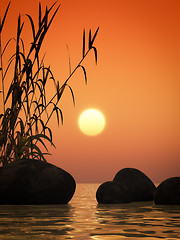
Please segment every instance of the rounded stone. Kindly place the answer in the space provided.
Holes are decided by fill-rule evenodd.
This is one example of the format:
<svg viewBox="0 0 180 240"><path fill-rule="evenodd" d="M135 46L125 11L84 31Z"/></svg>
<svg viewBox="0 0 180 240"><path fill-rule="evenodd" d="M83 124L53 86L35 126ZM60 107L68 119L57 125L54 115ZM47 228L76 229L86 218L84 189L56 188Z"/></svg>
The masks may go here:
<svg viewBox="0 0 180 240"><path fill-rule="evenodd" d="M68 203L71 199L75 191L76 185L74 178L67 172L62 169L55 166L49 163L31 159L27 160L24 160L13 162L7 166L0 167L0 204L21 204L25 205L38 204L64 204Z"/></svg>
<svg viewBox="0 0 180 240"><path fill-rule="evenodd" d="M131 202L131 197L129 193L127 188L122 184L118 182L113 181L109 181L100 185L98 189L97 190L96 194L96 198L99 204L118 204L127 203Z"/></svg>
<svg viewBox="0 0 180 240"><path fill-rule="evenodd" d="M132 201L136 202L137 201L153 201L153 195L156 188L154 184L144 173L137 169L133 168L123 168L125 169L121 169L115 176L113 180L114 181L116 181L124 185L128 190L131 196L132 200Z"/></svg>
<svg viewBox="0 0 180 240"><path fill-rule="evenodd" d="M154 194L154 201L156 205L180 205L180 177L173 177L167 179L161 183L160 184L157 188Z"/></svg>

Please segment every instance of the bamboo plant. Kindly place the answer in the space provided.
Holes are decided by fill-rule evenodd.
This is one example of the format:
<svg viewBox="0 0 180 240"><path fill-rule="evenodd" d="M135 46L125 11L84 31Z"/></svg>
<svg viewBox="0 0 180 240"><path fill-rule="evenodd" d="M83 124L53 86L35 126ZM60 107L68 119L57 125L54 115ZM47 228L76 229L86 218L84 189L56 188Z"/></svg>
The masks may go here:
<svg viewBox="0 0 180 240"><path fill-rule="evenodd" d="M0 18L0 75L2 88L0 92L2 100L2 107L0 107L0 165L3 166L8 164L14 161L18 161L24 159L34 159L46 161L45 157L48 153L47 142L54 146L52 138L52 132L48 124L53 114L56 113L57 122L59 125L60 120L63 124L63 114L58 105L65 90L69 89L71 93L73 101L75 104L74 94L69 82L69 81L78 69L82 69L86 83L87 81L87 77L86 70L83 64L84 59L86 58L90 51L94 51L95 61L97 64L97 50L94 44L99 28L96 31L93 35L90 29L88 39L88 46L86 49L86 35L84 29L83 36L83 40L82 57L79 62L73 70L71 70L71 65L69 60L70 72L68 78L64 80L63 84L56 80L49 66L45 66L43 59L40 58L40 51L45 37L60 6L56 6L56 1L49 9L47 6L43 15L41 5L39 2L38 26L36 31L34 22L31 16L27 14L26 16L30 23L32 33L33 41L30 45L26 55L25 50L24 42L22 38L22 33L24 25L19 14L17 26L17 34L16 39L12 38L2 47L2 32L7 15L11 4L9 2L2 20ZM6 68L4 68L4 56L10 43L15 40L15 51L10 58L7 64ZM56 91L50 100L47 99L46 90L48 80L49 81L54 81ZM12 79L6 92L5 88L5 84L7 80L7 74L9 77L9 71ZM46 150L44 153L42 149Z"/></svg>

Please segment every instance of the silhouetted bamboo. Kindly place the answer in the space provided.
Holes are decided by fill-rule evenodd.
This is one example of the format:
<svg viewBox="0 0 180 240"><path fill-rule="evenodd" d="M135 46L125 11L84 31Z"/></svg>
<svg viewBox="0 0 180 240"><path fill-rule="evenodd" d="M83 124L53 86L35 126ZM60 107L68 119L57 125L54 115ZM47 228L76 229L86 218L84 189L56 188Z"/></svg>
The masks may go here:
<svg viewBox="0 0 180 240"><path fill-rule="evenodd" d="M59 126L59 119L63 124L63 115L62 110L57 106L67 86L70 90L74 105L75 103L74 93L68 82L78 69L81 68L83 72L86 84L87 82L87 76L85 67L81 64L92 49L94 52L96 64L97 62L97 50L93 45L99 29L98 27L93 37L91 30L89 31L88 46L87 51L85 48L85 42L86 38L84 29L83 36L83 52L82 57L72 72L70 58L69 55L69 76L60 87L59 81L56 81L50 68L45 66L43 62L44 58L40 61L39 54L44 39L53 20L59 9L60 5L56 7L49 20L49 15L56 5L56 1L48 10L47 6L43 17L42 12L41 5L39 2L38 28L36 33L35 26L32 17L26 13L26 15L30 22L33 37L33 41L26 57L24 43L21 38L21 34L23 29L24 23L21 23L21 16L18 17L17 32L16 39L12 38L9 40L3 50L1 42L1 34L7 14L9 9L10 3L8 5L2 20L0 23L0 66L2 86L3 102L3 112L0 116L0 148L1 154L0 159L0 163L5 165L12 161L20 160L26 158L28 159L33 158L46 161L44 156L49 154L44 140L50 142L52 146L54 146L52 139L52 130L47 126L54 112L56 115L57 121ZM15 52L10 58L5 71L3 71L3 56L9 44L14 39L16 43L16 48ZM10 67L14 62L14 72L12 81L6 95L5 96L4 81ZM48 102L46 98L46 84L48 80L52 80L56 87L56 92ZM44 154L37 144L38 141L45 149L48 152ZM11 97L11 106L7 108L7 103ZM48 110L51 105L54 106L48 115ZM45 119L42 118L44 113L47 115Z"/></svg>

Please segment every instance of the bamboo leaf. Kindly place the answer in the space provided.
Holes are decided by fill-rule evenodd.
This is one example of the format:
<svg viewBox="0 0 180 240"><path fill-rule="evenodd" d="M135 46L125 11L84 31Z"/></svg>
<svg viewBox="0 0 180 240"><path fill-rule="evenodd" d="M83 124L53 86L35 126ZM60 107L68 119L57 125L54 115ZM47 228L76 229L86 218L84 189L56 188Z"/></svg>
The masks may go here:
<svg viewBox="0 0 180 240"><path fill-rule="evenodd" d="M47 67L43 67L43 73L45 69L46 70L47 70L46 74L44 74L43 81L43 87L44 87L47 81L48 75L50 74L51 75L50 79L54 79L53 80L55 84L55 79L51 70L50 69L50 65L47 69Z"/></svg>
<svg viewBox="0 0 180 240"><path fill-rule="evenodd" d="M90 48L94 50L95 59L96 65L97 63L97 49L94 47Z"/></svg>
<svg viewBox="0 0 180 240"><path fill-rule="evenodd" d="M42 16L41 11L41 3L39 1L39 29L41 26L41 14Z"/></svg>
<svg viewBox="0 0 180 240"><path fill-rule="evenodd" d="M18 131L16 131L16 135L15 140L17 140L17 148L18 146L17 151L18 152L22 151L22 149L20 149L21 145L21 139L22 137L20 132Z"/></svg>
<svg viewBox="0 0 180 240"><path fill-rule="evenodd" d="M5 105L7 101L14 88L14 84L11 84L11 85L6 96L5 103L4 103Z"/></svg>
<svg viewBox="0 0 180 240"><path fill-rule="evenodd" d="M21 18L19 14L18 20L17 33L16 48L16 55L15 60L14 75L14 81L18 81L18 64L20 67L20 63L19 50L19 43L20 35L23 27L23 23L21 26Z"/></svg>
<svg viewBox="0 0 180 240"><path fill-rule="evenodd" d="M86 71L84 67L85 66L79 65L78 64L78 69L79 67L82 68L84 74L85 80L86 85L87 83L87 76Z"/></svg>
<svg viewBox="0 0 180 240"><path fill-rule="evenodd" d="M91 28L89 31L89 48L90 50L92 46L91 39Z"/></svg>
<svg viewBox="0 0 180 240"><path fill-rule="evenodd" d="M57 2L56 0L48 10L48 14L50 12Z"/></svg>
<svg viewBox="0 0 180 240"><path fill-rule="evenodd" d="M63 125L63 115L61 109L59 108L54 104L53 112L54 111L56 111L56 113L58 125L59 127L59 114L60 112L61 121Z"/></svg>
<svg viewBox="0 0 180 240"><path fill-rule="evenodd" d="M61 122L63 125L63 114L61 110L61 109L58 108L58 109L60 113L61 118Z"/></svg>
<svg viewBox="0 0 180 240"><path fill-rule="evenodd" d="M85 55L85 30L84 28L83 35L83 59Z"/></svg>
<svg viewBox="0 0 180 240"><path fill-rule="evenodd" d="M41 151L40 155L38 151L32 151L31 154L33 159L41 160L41 157L43 161L46 162L47 162L45 158L44 159L44 155L52 155L48 153L42 153Z"/></svg>
<svg viewBox="0 0 180 240"><path fill-rule="evenodd" d="M98 27L91 41L91 46L93 46L93 44L97 35L98 31L99 31L99 27Z"/></svg>
<svg viewBox="0 0 180 240"><path fill-rule="evenodd" d="M29 56L34 49L35 49L36 52L37 50L37 41L38 39L41 35L43 30L43 26L42 25L40 29L39 27L37 34L36 34L34 39L32 43L32 45L29 51L28 57L26 58L29 58Z"/></svg>
<svg viewBox="0 0 180 240"><path fill-rule="evenodd" d="M48 10L46 5L46 9L44 21L44 29L46 30L47 29L48 21Z"/></svg>
<svg viewBox="0 0 180 240"><path fill-rule="evenodd" d="M49 137L43 134L38 134L36 135L30 136L27 140L27 142L30 142L34 140L39 140L39 138L43 138L47 140L49 142L55 147L55 146Z"/></svg>
<svg viewBox="0 0 180 240"><path fill-rule="evenodd" d="M42 131L45 136L45 126L43 121L41 120L43 119L39 119L40 124L41 122L42 130Z"/></svg>
<svg viewBox="0 0 180 240"><path fill-rule="evenodd" d="M41 138L42 137L37 137L36 140L37 140L43 145L47 152L48 152L48 150L45 144Z"/></svg>
<svg viewBox="0 0 180 240"><path fill-rule="evenodd" d="M17 108L15 105L12 109L11 113L10 114L10 132L12 129L12 132L15 128L14 127L16 123L18 117L19 111L20 113L20 108Z"/></svg>
<svg viewBox="0 0 180 240"><path fill-rule="evenodd" d="M69 75L71 75L71 63L69 51L68 45L66 44L67 49L68 53L68 56L69 60L68 58L69 62Z"/></svg>
<svg viewBox="0 0 180 240"><path fill-rule="evenodd" d="M42 157L44 161L46 161L43 155L43 154L40 149L37 145L32 143L31 145L32 149L31 153L33 156L33 150L35 149L36 150L38 154L37 153L38 158L40 155L40 160Z"/></svg>
<svg viewBox="0 0 180 240"><path fill-rule="evenodd" d="M34 110L34 113L36 113L37 108L40 116L40 112L41 113L38 102L35 100L31 102L34 103L36 106Z"/></svg>
<svg viewBox="0 0 180 240"><path fill-rule="evenodd" d="M43 90L37 81L36 83L35 81L35 85L37 85L40 93L41 98L43 95Z"/></svg>
<svg viewBox="0 0 180 240"><path fill-rule="evenodd" d="M3 28L6 17L10 6L10 1L7 7L3 18L2 23L0 23L0 33L1 33Z"/></svg>
<svg viewBox="0 0 180 240"><path fill-rule="evenodd" d="M48 130L50 136L51 142L52 140L52 132L50 128L46 126L44 126L44 131Z"/></svg>
<svg viewBox="0 0 180 240"><path fill-rule="evenodd" d="M35 28L33 20L31 16L27 14L25 15L29 18L31 25L32 32L33 36L34 41L35 39L35 35L36 37L35 32Z"/></svg>
<svg viewBox="0 0 180 240"><path fill-rule="evenodd" d="M52 17L51 16L51 21L50 19L49 23L47 27L47 31L48 30L56 14L60 7L60 4L55 11Z"/></svg>
<svg viewBox="0 0 180 240"><path fill-rule="evenodd" d="M75 105L75 99L73 91L71 87L67 84L65 85L68 86L69 90L70 89L73 101L74 107Z"/></svg>
<svg viewBox="0 0 180 240"><path fill-rule="evenodd" d="M35 59L38 59L38 55L42 44L45 36L46 35L46 31L42 32L41 36L40 34L39 40L37 44L35 56Z"/></svg>
<svg viewBox="0 0 180 240"><path fill-rule="evenodd" d="M4 48L2 52L2 57L4 53L10 42L13 40L15 41L15 38L10 38L12 39L9 39Z"/></svg>
<svg viewBox="0 0 180 240"><path fill-rule="evenodd" d="M57 96L57 101L59 101L65 89L66 85L67 84L63 84L63 85L60 89L59 87L59 83L58 81L56 86Z"/></svg>
<svg viewBox="0 0 180 240"><path fill-rule="evenodd" d="M24 56L25 52L25 48L24 43L22 38L20 38L20 39L22 46L23 51L22 49L23 52L24 57L25 55Z"/></svg>
<svg viewBox="0 0 180 240"><path fill-rule="evenodd" d="M58 125L59 127L59 118L58 107L55 106L53 110L54 111L56 111L56 113Z"/></svg>
<svg viewBox="0 0 180 240"><path fill-rule="evenodd" d="M47 13L48 15L53 8L57 2L56 0L52 5L47 11ZM46 16L47 15L45 15L42 20L41 23L41 25L44 23Z"/></svg>
<svg viewBox="0 0 180 240"><path fill-rule="evenodd" d="M24 134L24 130L25 130L24 124L22 119L18 117L19 120L16 125L17 127L18 123L20 124L21 134L22 136Z"/></svg>
<svg viewBox="0 0 180 240"><path fill-rule="evenodd" d="M11 65L16 56L16 54L13 54L9 60L9 63L6 69L4 74L3 79L4 80L9 69L9 68ZM20 51L19 54L22 58L23 56L23 60L25 60L24 57L24 53L23 55Z"/></svg>
<svg viewBox="0 0 180 240"><path fill-rule="evenodd" d="M34 113L32 118L29 119L34 119L35 123L35 129L36 135L39 134L38 127L38 118L35 113Z"/></svg>
<svg viewBox="0 0 180 240"><path fill-rule="evenodd" d="M21 33L24 25L24 23L22 23L22 24L19 31L19 37Z"/></svg>
<svg viewBox="0 0 180 240"><path fill-rule="evenodd" d="M26 88L24 86L25 91L26 105L28 115L30 116L30 112L29 99L28 93Z"/></svg>
<svg viewBox="0 0 180 240"><path fill-rule="evenodd" d="M37 34L36 34L30 50L28 56L29 56L31 52L35 49L36 53L35 56L35 60L36 58L38 62L38 54L42 43L45 35L46 35L46 33L52 22L52 21L54 18L59 8L59 7L57 8L50 21L48 25L47 24L47 17L49 13L53 7L56 3L56 1L51 7L48 11L48 8L42 20L41 21L41 26L38 31ZM39 41L37 40L39 39ZM38 41L38 44L37 42Z"/></svg>

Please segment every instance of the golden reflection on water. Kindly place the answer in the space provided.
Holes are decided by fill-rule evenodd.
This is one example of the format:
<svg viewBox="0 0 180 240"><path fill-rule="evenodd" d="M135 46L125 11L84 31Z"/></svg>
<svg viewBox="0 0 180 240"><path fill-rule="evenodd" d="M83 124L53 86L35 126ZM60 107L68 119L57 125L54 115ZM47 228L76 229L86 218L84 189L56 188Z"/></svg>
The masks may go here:
<svg viewBox="0 0 180 240"><path fill-rule="evenodd" d="M78 184L75 195L72 200L68 205L32 206L0 206L0 239L3 240L20 240L43 239L52 240L67 239L86 240L90 239L99 240L142 239L179 239L180 237L180 206L155 206L153 202L124 204L118 205L98 205L95 198L96 191L99 185L97 184Z"/></svg>

